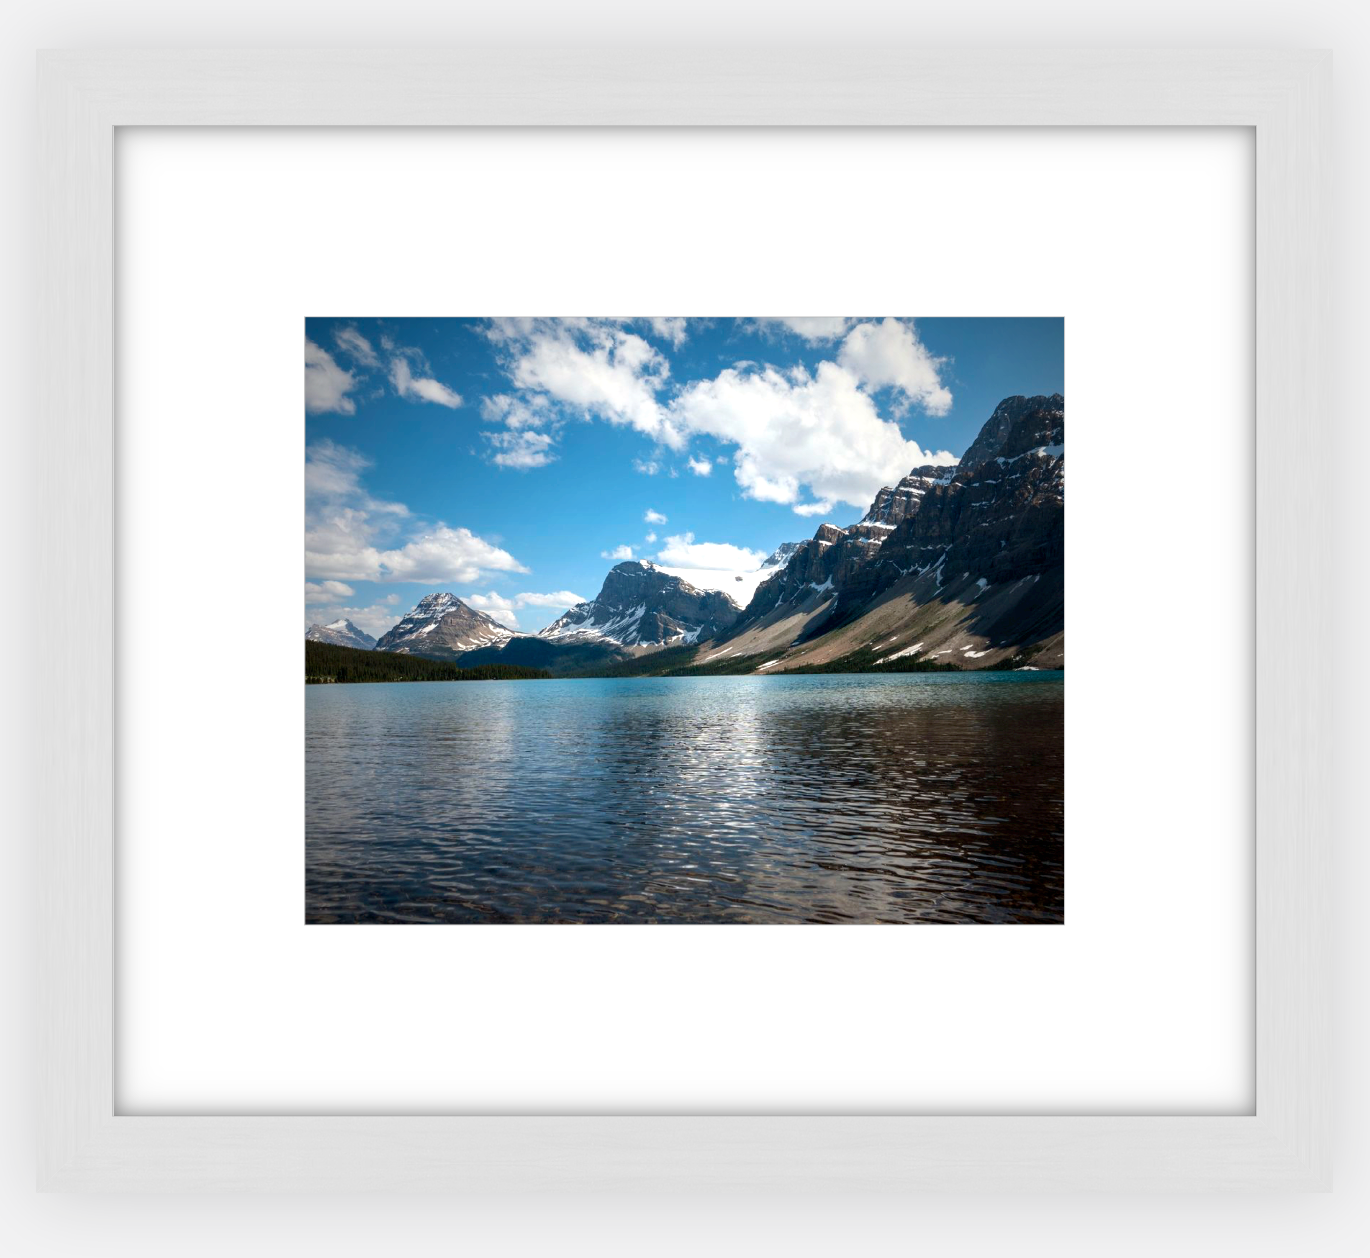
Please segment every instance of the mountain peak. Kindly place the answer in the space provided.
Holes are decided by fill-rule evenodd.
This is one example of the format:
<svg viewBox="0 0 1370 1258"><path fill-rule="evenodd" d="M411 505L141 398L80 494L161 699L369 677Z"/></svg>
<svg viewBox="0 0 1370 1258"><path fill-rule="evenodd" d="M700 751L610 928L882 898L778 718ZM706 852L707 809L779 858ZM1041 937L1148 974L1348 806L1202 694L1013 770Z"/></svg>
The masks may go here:
<svg viewBox="0 0 1370 1258"><path fill-rule="evenodd" d="M307 640L360 649L374 649L377 640L356 627L351 621L345 618L341 618L326 625L312 624L306 632L305 636Z"/></svg>
<svg viewBox="0 0 1370 1258"><path fill-rule="evenodd" d="M1002 400L995 409L963 456L957 470L959 475L968 475L986 462L1005 452L1004 447L1015 427L1024 418L1039 412L1047 416L1056 415L1063 417L1064 403L1062 393L1035 396L1013 395Z"/></svg>
<svg viewBox="0 0 1370 1258"><path fill-rule="evenodd" d="M469 651L506 642L514 633L484 613L473 609L448 591L425 595L406 616L376 643L376 649L440 659L449 659Z"/></svg>
<svg viewBox="0 0 1370 1258"><path fill-rule="evenodd" d="M629 647L651 647L692 644L731 625L741 609L726 593L698 590L688 582L643 560L620 562L609 571L596 598L573 607L537 635L544 638L580 641L606 641Z"/></svg>

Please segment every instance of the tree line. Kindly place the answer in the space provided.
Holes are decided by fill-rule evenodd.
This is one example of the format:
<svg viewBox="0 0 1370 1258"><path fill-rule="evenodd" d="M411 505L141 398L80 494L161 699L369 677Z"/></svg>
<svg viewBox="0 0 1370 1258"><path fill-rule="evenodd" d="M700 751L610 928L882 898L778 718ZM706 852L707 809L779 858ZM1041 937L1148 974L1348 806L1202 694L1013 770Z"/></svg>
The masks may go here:
<svg viewBox="0 0 1370 1258"><path fill-rule="evenodd" d="M431 681L533 680L551 678L549 671L506 664L489 664L469 668L416 656L365 650L305 640L305 679L307 684Z"/></svg>

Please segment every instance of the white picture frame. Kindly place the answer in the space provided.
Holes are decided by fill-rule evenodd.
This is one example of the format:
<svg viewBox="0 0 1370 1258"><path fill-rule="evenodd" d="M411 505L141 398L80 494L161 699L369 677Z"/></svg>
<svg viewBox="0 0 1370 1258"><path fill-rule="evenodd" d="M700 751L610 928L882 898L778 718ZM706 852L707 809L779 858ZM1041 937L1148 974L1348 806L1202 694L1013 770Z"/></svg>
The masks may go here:
<svg viewBox="0 0 1370 1258"><path fill-rule="evenodd" d="M55 603L74 581L87 591L88 633L37 646L49 697L34 735L42 768L39 1181L44 1189L76 1191L289 1191L636 1192L1153 1190L1157 1192L1329 1187L1329 755L1331 739L1322 640L1332 575L1330 514L1320 488L1330 429L1324 348L1328 334L1330 59L1324 52L994 52L570 53L484 50L424 52L53 52L40 55L40 478L50 514L38 599ZM110 662L116 577L113 548L113 143L115 128L133 125L362 126L618 125L735 126L1237 126L1254 128L1256 151L1256 627L1255 836L1256 1113L1242 1117L749 1117L745 1116L147 1117L116 1114L112 1084L114 687ZM1296 669L1278 657L1286 642L1312 644Z"/></svg>

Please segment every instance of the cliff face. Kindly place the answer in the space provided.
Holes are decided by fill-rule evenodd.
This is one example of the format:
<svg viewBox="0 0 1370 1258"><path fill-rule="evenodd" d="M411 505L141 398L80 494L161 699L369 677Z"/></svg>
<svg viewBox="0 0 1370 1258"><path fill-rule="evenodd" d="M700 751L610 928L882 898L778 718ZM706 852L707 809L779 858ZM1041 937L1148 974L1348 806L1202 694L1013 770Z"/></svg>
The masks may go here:
<svg viewBox="0 0 1370 1258"><path fill-rule="evenodd" d="M972 466L961 465L947 483L932 486L917 512L892 529L871 566L850 583L844 594L848 607L877 595L911 573L931 578L934 590L963 572L994 585L1062 568L1064 556L1064 407L1060 394L1049 398L1015 399L1011 422L1004 428L999 421L1008 403L1001 404L972 447L982 448ZM992 424L1003 435L992 448L984 439Z"/></svg>
<svg viewBox="0 0 1370 1258"><path fill-rule="evenodd" d="M909 643L900 652L992 663L1019 653L1042 653L1052 667L1063 662L1064 458L1064 405L1062 395L1006 398L988 419L960 464L953 468L919 467L894 486L880 489L864 519L844 530L824 524L810 541L798 544L786 567L762 585L729 634L719 640L732 654L782 653L770 666L780 671L789 663L825 663L853 650L875 649L877 640L862 638L864 631Z"/></svg>

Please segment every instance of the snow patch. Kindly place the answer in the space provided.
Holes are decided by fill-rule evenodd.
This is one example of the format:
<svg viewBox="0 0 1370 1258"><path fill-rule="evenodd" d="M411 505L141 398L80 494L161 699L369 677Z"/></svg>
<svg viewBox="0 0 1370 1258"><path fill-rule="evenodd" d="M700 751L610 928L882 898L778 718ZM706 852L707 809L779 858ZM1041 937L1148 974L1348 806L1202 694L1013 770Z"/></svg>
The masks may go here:
<svg viewBox="0 0 1370 1258"><path fill-rule="evenodd" d="M920 642L888 655L876 661L881 664L906 657L916 653L924 643Z"/></svg>

